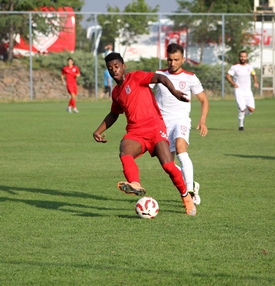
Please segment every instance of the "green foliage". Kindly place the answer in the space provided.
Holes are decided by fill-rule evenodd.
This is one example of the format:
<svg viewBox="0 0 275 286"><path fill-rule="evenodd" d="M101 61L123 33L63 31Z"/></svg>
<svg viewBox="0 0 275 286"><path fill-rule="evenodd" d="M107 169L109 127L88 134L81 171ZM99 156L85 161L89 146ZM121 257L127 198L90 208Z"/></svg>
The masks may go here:
<svg viewBox="0 0 275 286"><path fill-rule="evenodd" d="M157 58L145 58L141 57L139 61L129 61L126 63L127 69L128 72L136 70L153 71L157 70L159 67L159 59ZM162 66L166 65L166 61L163 60L162 62Z"/></svg>
<svg viewBox="0 0 275 286"><path fill-rule="evenodd" d="M223 25L221 16L205 15L190 16L173 16L169 17L175 22L175 29L178 29L182 27L188 27L189 31L189 41L200 44L200 62L202 61L203 51L205 43L210 42L221 44L222 26ZM251 17L238 15L238 17L226 15L224 24L225 30L225 46L228 50L226 54L226 60L232 63L239 51L245 49L250 54L256 47L251 46L250 43L252 36L249 32L252 28L254 19L252 14ZM252 13L253 7L250 0L232 1L223 0L215 1L205 1L201 0L187 1L182 1L178 0L179 7L177 12L208 13Z"/></svg>
<svg viewBox="0 0 275 286"><path fill-rule="evenodd" d="M200 193L202 200L196 217L186 217L178 192L156 159L146 154L137 159L142 183L148 194L158 201L161 210L154 220L140 220L133 210L138 197L124 195L116 187L117 182L124 179L118 153L118 145L125 131L125 121L122 115L106 133L107 143L102 144L94 142L92 134L110 108L110 101L78 102L79 114L66 114L65 109L67 102L27 103L1 104L0 121L0 156L1 160L0 207L1 240L0 247L0 286L38 285L43 286L116 286L120 285L135 286L139 285L156 286L226 286L236 285L247 286L266 286L275 285L275 261L274 242L275 196L274 189L275 157L274 153L275 129L274 99L256 101L256 111L246 119L245 132L237 131L237 109L234 100L220 100L210 101L210 111L207 123L209 128L209 134L203 139L195 128L199 118L200 106L198 101L192 101L192 126L189 151L195 170L195 178L201 185Z"/></svg>
<svg viewBox="0 0 275 286"><path fill-rule="evenodd" d="M46 56L42 55L37 56L33 58L33 67L36 69L44 69L49 70L58 77L60 77L61 71L64 66L67 65L67 58L71 57L74 59L74 63L80 68L81 76L77 80L79 85L81 85L89 90L93 91L95 87L95 60L94 56L90 53L84 52L85 51L78 50L72 54L68 52L69 53L52 53ZM105 67L105 63L103 58L100 54L97 59L97 67L98 75L97 77L99 85L102 86L103 84L103 74ZM25 64L29 64L29 59L24 59Z"/></svg>
<svg viewBox="0 0 275 286"><path fill-rule="evenodd" d="M144 15L125 14L125 15L114 14L106 15L99 15L97 18L98 22L102 27L102 35L101 39L104 44L104 46L110 43L114 43L116 38L120 38L120 44L128 46L138 41L136 39L138 35L149 34L149 23L157 20L157 15L149 15L145 13L158 13L159 5L152 9L149 5L147 5L145 0L137 0L132 2L126 6L123 12L128 13L144 13ZM119 13L120 11L118 7L114 7L108 6L108 12L112 12ZM92 17L90 20L94 18Z"/></svg>

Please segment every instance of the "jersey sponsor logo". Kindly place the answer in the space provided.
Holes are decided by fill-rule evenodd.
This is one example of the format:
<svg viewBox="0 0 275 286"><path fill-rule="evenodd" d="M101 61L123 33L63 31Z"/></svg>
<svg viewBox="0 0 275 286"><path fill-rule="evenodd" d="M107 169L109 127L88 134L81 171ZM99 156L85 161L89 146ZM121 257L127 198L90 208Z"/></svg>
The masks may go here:
<svg viewBox="0 0 275 286"><path fill-rule="evenodd" d="M186 85L186 82L180 81L179 83L179 87L180 89L184 89Z"/></svg>
<svg viewBox="0 0 275 286"><path fill-rule="evenodd" d="M131 89L129 85L128 84L125 88L126 94L130 94L131 93Z"/></svg>

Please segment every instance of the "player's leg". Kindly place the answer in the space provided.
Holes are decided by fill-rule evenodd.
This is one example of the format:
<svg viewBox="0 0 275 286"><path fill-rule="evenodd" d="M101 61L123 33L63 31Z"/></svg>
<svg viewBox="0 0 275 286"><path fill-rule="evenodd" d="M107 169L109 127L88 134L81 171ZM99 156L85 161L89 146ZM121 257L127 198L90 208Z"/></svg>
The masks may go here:
<svg viewBox="0 0 275 286"><path fill-rule="evenodd" d="M158 158L161 165L165 172L167 173L178 190L180 194L187 213L187 214L192 216L196 215L196 208L193 201L191 196L188 192L181 172L176 166L174 162L173 157L170 151L169 146L167 141L163 140L161 141L160 141L156 144L154 149L154 153L157 157Z"/></svg>
<svg viewBox="0 0 275 286"><path fill-rule="evenodd" d="M71 92L72 92L69 86L67 86L67 90L70 96L70 97L67 108L67 110L66 108L67 112L71 113L72 111L73 102L72 101L72 96Z"/></svg>
<svg viewBox="0 0 275 286"><path fill-rule="evenodd" d="M235 92L235 96L236 102L238 109L238 116L239 126L239 130L242 131L244 130L244 122L246 106L245 99L245 98L243 93L244 92L237 88L234 92Z"/></svg>
<svg viewBox="0 0 275 286"><path fill-rule="evenodd" d="M77 89L77 85L74 85L73 88L72 96L73 100L73 112L78 113L79 113L79 112L76 106Z"/></svg>
<svg viewBox="0 0 275 286"><path fill-rule="evenodd" d="M188 191L191 195L195 204L198 205L201 203L201 199L199 195L200 184L199 183L194 181L194 173L193 164L191 159L188 153L188 142L186 142L184 138L177 138L176 141L176 149L177 157L180 163L180 167L183 177L184 177L187 188Z"/></svg>
<svg viewBox="0 0 275 286"><path fill-rule="evenodd" d="M186 186L188 191L191 195L195 204L200 204L201 200L199 194L199 190L200 186L198 182L194 182L194 175L193 164L190 158L188 153L189 139L191 127L191 122L190 118L182 120L174 120L166 123L168 125L167 129L169 136L170 146L170 150L173 155L174 156L175 152L181 167L177 166L181 171L185 181Z"/></svg>
<svg viewBox="0 0 275 286"><path fill-rule="evenodd" d="M79 112L76 107L76 95L77 94L73 93L71 95L71 104L74 112L77 113Z"/></svg>
<svg viewBox="0 0 275 286"><path fill-rule="evenodd" d="M143 150L142 144L138 141L126 138L123 138L120 145L120 158L123 168L123 172L127 182L119 182L118 187L121 191L127 194L139 195L140 196L145 195L145 190L141 187L140 183L139 170L137 165L135 161L135 158L142 154Z"/></svg>
<svg viewBox="0 0 275 286"><path fill-rule="evenodd" d="M246 106L245 115L249 115L254 112L255 108L255 99L254 99L252 91L249 91L246 96Z"/></svg>

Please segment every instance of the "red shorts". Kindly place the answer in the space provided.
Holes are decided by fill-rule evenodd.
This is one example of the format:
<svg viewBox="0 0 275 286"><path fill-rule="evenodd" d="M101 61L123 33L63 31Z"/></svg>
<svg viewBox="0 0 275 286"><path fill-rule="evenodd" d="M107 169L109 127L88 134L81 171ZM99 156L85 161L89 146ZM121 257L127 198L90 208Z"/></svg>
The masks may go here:
<svg viewBox="0 0 275 286"><path fill-rule="evenodd" d="M67 85L67 90L69 94L73 94L77 95L77 85Z"/></svg>
<svg viewBox="0 0 275 286"><path fill-rule="evenodd" d="M124 135L123 139L130 139L136 141L140 143L142 147L142 151L141 152L138 156L140 156L146 152L147 150L153 158L154 155L155 157L154 150L154 149L157 143L161 141L165 141L169 144L168 136L167 136L165 124L160 122L160 123L153 126L149 129L146 129L130 130Z"/></svg>

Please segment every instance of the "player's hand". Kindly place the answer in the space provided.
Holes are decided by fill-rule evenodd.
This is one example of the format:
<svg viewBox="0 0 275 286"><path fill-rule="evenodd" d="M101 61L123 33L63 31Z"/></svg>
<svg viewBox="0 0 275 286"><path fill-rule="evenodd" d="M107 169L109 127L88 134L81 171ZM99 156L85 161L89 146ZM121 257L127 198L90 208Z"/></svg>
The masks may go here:
<svg viewBox="0 0 275 286"><path fill-rule="evenodd" d="M94 131L93 136L95 140L96 141L101 143L105 143L109 141L105 140L105 135L104 134L102 135L96 132L95 133Z"/></svg>
<svg viewBox="0 0 275 286"><path fill-rule="evenodd" d="M184 102L188 102L190 101L187 97L187 95L182 92L178 90L177 89L175 93L174 91L174 96L179 100Z"/></svg>
<svg viewBox="0 0 275 286"><path fill-rule="evenodd" d="M200 130L200 134L203 138L204 137L207 135L208 131L208 130L207 126L203 123L201 123L199 122L198 126L195 128L198 130Z"/></svg>
<svg viewBox="0 0 275 286"><path fill-rule="evenodd" d="M254 83L254 87L257 88L259 87L259 84L258 83Z"/></svg>

